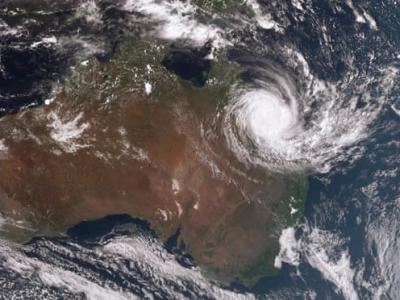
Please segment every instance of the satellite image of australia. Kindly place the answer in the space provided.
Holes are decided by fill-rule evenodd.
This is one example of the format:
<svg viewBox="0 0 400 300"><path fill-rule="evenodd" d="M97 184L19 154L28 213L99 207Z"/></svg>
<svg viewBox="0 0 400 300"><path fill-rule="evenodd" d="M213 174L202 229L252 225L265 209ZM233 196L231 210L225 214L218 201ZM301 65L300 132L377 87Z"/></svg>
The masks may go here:
<svg viewBox="0 0 400 300"><path fill-rule="evenodd" d="M297 300L400 300L400 2L396 0L0 0L0 299L4 300L247 299Z"/></svg>

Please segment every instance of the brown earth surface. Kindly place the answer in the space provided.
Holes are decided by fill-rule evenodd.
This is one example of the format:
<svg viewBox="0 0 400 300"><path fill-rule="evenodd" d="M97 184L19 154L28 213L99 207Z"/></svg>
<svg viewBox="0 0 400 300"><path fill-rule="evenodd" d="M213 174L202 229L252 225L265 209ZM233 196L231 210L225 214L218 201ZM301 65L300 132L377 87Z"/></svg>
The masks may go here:
<svg viewBox="0 0 400 300"><path fill-rule="evenodd" d="M228 93L226 84L215 84L198 90L163 70L158 63L160 46L144 45L127 46L110 63L100 64L93 60L77 68L70 80L60 86L54 102L48 105L8 116L0 120L1 151L0 162L0 209L6 219L12 220L3 229L8 237L16 241L24 241L36 235L57 235L83 220L97 219L109 214L126 213L148 220L163 241L181 228L180 238L201 267L218 279L226 281L239 277L250 282L260 274L258 263L265 264L265 270L270 270L274 258L266 253L276 253L279 233L276 214L284 210L287 215L290 207L283 201L291 195L288 180L280 176L247 169L236 161L225 145L225 140L215 123L220 101ZM152 94L145 94L144 82L152 83ZM232 72L219 73L215 70L215 82ZM143 56L125 55L134 51Z"/></svg>

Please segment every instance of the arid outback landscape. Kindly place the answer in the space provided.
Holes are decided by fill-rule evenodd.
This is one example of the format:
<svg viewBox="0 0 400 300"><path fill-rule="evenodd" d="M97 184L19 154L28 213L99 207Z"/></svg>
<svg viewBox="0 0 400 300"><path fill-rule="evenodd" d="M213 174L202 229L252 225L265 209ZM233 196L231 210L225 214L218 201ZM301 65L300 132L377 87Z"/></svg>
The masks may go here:
<svg viewBox="0 0 400 300"><path fill-rule="evenodd" d="M200 266L214 278L227 282L239 277L244 283L254 283L259 277L273 273L274 256L279 252L279 237L281 229L295 222L301 214L307 186L305 176L300 174L286 175L275 174L240 163L227 147L221 128L224 104L228 98L230 85L239 75L240 67L224 60L224 54L213 63L206 86L197 87L169 72L161 63L169 48L168 44L145 41L135 42L125 40L108 63L99 63L95 58L85 61L74 69L66 80L55 85L53 96L46 101L46 105L7 116L0 120L1 151L0 186L1 211L9 221L4 228L8 238L21 243L39 235L62 235L67 229L83 220L90 220L113 214L125 213L147 220L163 241L181 229L179 239Z"/></svg>

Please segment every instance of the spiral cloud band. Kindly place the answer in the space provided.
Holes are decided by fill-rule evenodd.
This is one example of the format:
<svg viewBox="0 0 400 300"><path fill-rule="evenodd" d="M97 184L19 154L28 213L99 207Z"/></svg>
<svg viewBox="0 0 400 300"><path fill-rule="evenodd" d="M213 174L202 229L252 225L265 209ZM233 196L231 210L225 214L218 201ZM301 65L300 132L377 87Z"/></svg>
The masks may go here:
<svg viewBox="0 0 400 300"><path fill-rule="evenodd" d="M385 70L380 84L376 86L376 80L365 78L364 82L353 81L351 73L339 83L325 82L315 78L311 74L306 74L301 77L302 82L310 82L300 87L296 86L295 81L289 75L285 75L285 69L267 65L265 68L257 67L255 72L256 76L252 83L248 83L243 87L234 86L230 101L224 109L223 130L228 146L239 160L249 165L257 165L279 173L291 171L309 170L323 173L331 170L332 162L340 160L345 156L356 156L363 148L357 144L370 134L370 127L382 109L382 101L393 82L394 70Z"/></svg>

